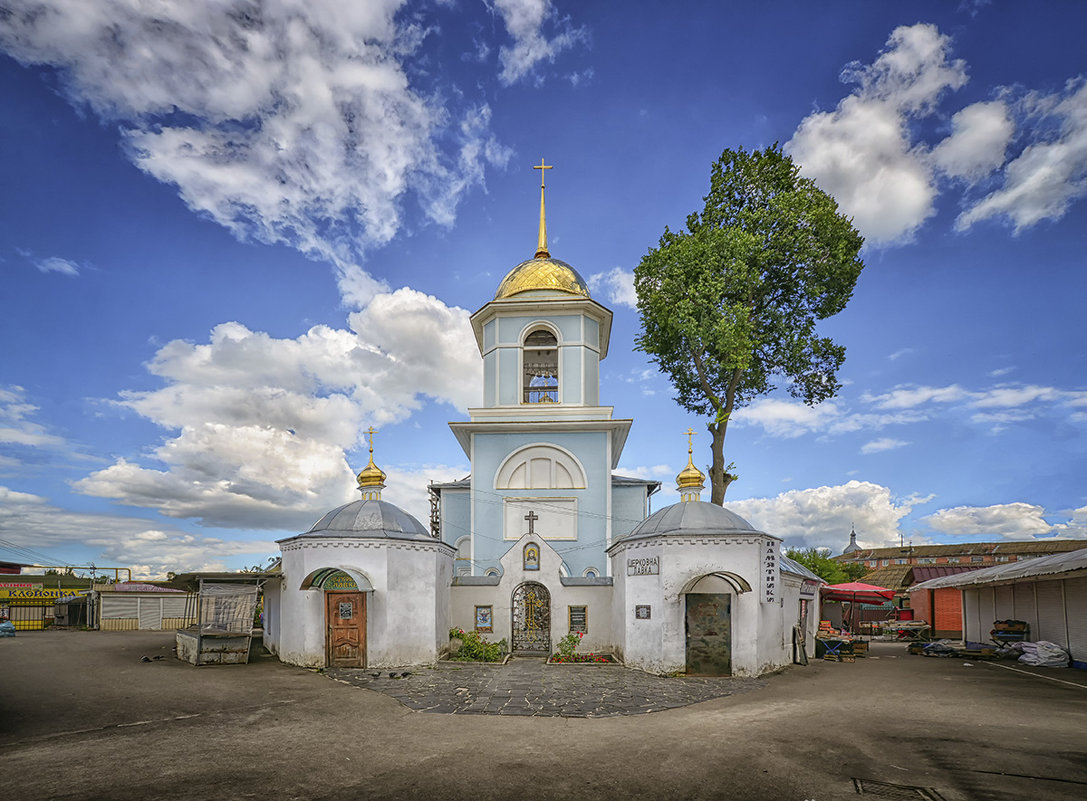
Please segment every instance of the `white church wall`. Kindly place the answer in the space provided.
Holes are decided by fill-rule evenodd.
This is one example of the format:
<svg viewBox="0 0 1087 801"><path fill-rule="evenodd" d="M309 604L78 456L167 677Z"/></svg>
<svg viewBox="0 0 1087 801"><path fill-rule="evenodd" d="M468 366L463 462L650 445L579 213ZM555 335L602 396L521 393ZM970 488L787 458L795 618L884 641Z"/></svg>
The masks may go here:
<svg viewBox="0 0 1087 801"><path fill-rule="evenodd" d="M392 540L318 539L283 545L284 590L282 594L280 656L284 662L317 668L325 664L325 598L321 589L299 589L306 577L323 567L362 573L369 581L374 591L366 593L366 666L381 667L431 663L435 660L439 641L448 630L448 613L438 612L440 607L447 607L446 594L452 571L452 555L442 545Z"/></svg>
<svg viewBox="0 0 1087 801"><path fill-rule="evenodd" d="M278 655L281 626L282 605L281 596L283 583L281 576L267 580L263 588L263 635L262 639L263 645L271 654Z"/></svg>
<svg viewBox="0 0 1087 801"><path fill-rule="evenodd" d="M619 543L612 552L612 567L616 590L616 604L623 606L616 619L622 627L622 648L626 664L656 673L680 672L686 669L686 594L699 578L717 572L732 573L746 580L752 588L747 592L731 592L732 675L753 676L783 664L782 602L763 603L760 580L762 549L769 540L777 544L777 539L754 534L698 537L663 536ZM649 619L636 617L638 606L649 607Z"/></svg>

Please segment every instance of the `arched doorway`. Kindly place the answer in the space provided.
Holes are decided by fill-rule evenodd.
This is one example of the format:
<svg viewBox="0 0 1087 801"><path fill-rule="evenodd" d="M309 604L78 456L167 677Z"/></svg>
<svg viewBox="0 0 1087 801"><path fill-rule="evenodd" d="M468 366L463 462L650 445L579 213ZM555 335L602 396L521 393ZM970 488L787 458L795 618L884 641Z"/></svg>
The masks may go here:
<svg viewBox="0 0 1087 801"><path fill-rule="evenodd" d="M731 610L733 598L751 590L750 583L740 575L725 571L718 571L692 580L682 589L685 602L685 650L686 674L692 676L732 676L731 661Z"/></svg>
<svg viewBox="0 0 1087 801"><path fill-rule="evenodd" d="M511 652L525 654L550 654L550 593L544 585L533 582L527 582L514 589L512 601L512 619Z"/></svg>
<svg viewBox="0 0 1087 801"><path fill-rule="evenodd" d="M342 570L332 570L319 577L315 584L324 592L326 615L326 664L330 667L366 667L366 596L352 576Z"/></svg>

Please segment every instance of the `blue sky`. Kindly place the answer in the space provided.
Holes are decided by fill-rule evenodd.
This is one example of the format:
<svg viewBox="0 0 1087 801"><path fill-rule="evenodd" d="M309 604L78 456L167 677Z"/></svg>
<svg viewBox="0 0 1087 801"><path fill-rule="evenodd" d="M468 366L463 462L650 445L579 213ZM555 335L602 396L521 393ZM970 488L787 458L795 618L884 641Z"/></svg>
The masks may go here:
<svg viewBox="0 0 1087 801"><path fill-rule="evenodd" d="M669 384L633 346L638 330L630 272L661 234L701 206L712 162L725 147L755 149L777 142L851 215L866 239L864 269L849 307L822 328L848 349L840 397L810 409L777 392L736 414L725 453L738 467L725 504L791 545L844 547L852 523L864 545L1087 536L1087 393L1083 299L1087 293L1087 62L1081 40L1087 9L1076 3L661 3L471 2L161 2L152 15L136 0L14 0L0 23L0 559L133 566L139 575L256 564L276 552L273 540L305 529L327 509L354 497L352 474L365 464L362 430L377 426L377 460L390 476L385 497L426 518L426 481L462 477L469 466L446 425L480 402L480 364L466 317L489 300L502 276L535 248L539 159L547 158L550 251L590 279L594 296L616 312L609 355L602 369L602 398L634 423L619 472L663 480L655 506L670 503L692 425L699 464L710 461L705 423L675 406Z"/></svg>

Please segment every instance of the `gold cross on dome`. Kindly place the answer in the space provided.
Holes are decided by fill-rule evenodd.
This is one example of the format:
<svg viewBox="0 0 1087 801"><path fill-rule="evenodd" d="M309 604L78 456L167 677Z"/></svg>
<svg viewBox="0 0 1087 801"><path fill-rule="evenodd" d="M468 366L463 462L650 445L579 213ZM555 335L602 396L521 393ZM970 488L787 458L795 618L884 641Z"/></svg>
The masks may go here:
<svg viewBox="0 0 1087 801"><path fill-rule="evenodd" d="M545 190L544 171L548 169L553 169L553 165L546 165L545 160L541 157L541 164L532 168L541 170L541 187L540 210L538 244L535 258L550 258L547 242L546 227L545 202L544 198Z"/></svg>
<svg viewBox="0 0 1087 801"><path fill-rule="evenodd" d="M694 432L693 428L688 428L687 432L688 436L689 446L689 454L693 453L693 436Z"/></svg>
<svg viewBox="0 0 1087 801"><path fill-rule="evenodd" d="M372 456L373 453L373 435L378 431L371 426L366 432L369 436L369 451Z"/></svg>

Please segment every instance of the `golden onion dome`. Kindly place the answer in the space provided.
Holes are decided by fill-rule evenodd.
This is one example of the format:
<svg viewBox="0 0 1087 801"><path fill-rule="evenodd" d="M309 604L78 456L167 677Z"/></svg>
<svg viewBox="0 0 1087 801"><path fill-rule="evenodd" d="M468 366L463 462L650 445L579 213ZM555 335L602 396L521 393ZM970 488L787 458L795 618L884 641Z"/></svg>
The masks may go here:
<svg viewBox="0 0 1087 801"><path fill-rule="evenodd" d="M705 476L693 463L693 447L692 438L694 433L692 429L688 429L689 446L688 451L688 464L677 476L677 488L681 496L681 501L697 501L701 492L705 485Z"/></svg>
<svg viewBox="0 0 1087 801"><path fill-rule="evenodd" d="M374 464L373 458L371 453L369 464L358 474L357 479L359 488L363 488L383 486L386 478L386 474Z"/></svg>
<svg viewBox="0 0 1087 801"><path fill-rule="evenodd" d="M590 298L590 294L585 279L570 265L548 255L527 260L514 267L504 278L497 289L495 301L524 292L538 290L566 293Z"/></svg>
<svg viewBox="0 0 1087 801"><path fill-rule="evenodd" d="M693 460L689 454L688 465L677 475L677 487L681 490L691 488L703 489L705 485L705 475L693 464Z"/></svg>

